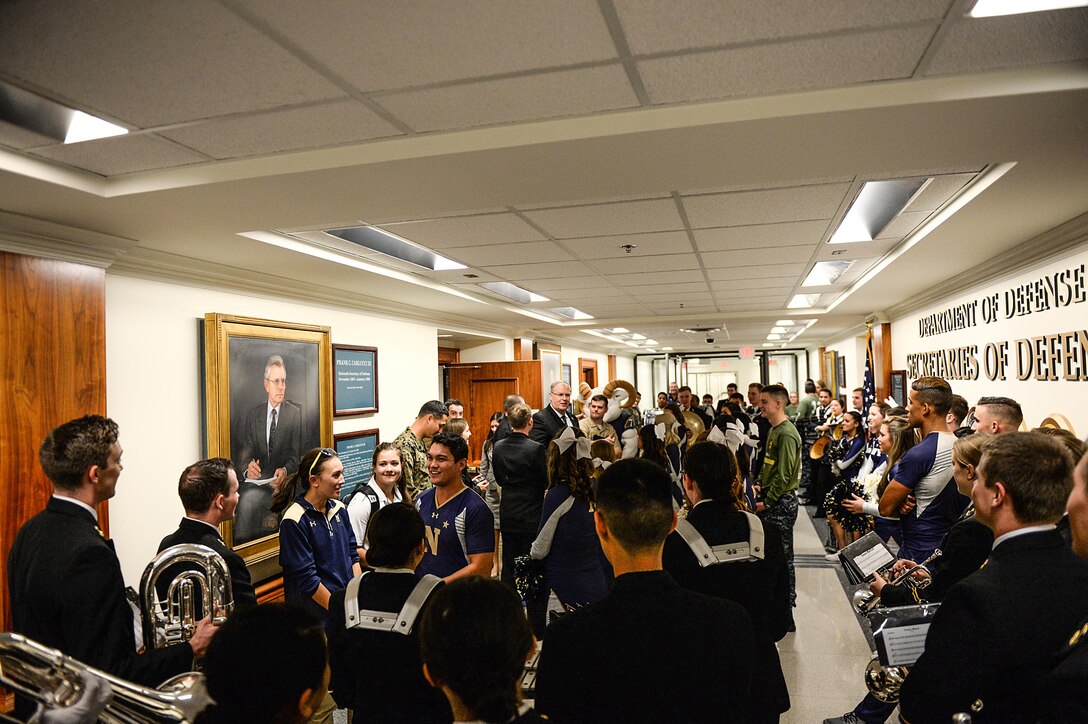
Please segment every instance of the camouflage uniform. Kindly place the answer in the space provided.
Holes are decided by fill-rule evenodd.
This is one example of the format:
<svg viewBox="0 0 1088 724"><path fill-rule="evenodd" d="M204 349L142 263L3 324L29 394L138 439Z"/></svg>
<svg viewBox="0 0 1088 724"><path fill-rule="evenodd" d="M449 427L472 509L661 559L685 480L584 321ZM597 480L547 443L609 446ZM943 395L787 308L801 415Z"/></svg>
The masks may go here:
<svg viewBox="0 0 1088 724"><path fill-rule="evenodd" d="M414 500L419 494L431 486L430 478L427 469L427 450L423 441L417 438L409 426L394 440L394 444L400 452L403 475L407 489Z"/></svg>
<svg viewBox="0 0 1088 724"><path fill-rule="evenodd" d="M796 582L793 551L793 530L798 511L798 501L796 493L800 471L801 455L801 438L792 422L785 420L770 430L763 467L760 474L765 508L760 516L780 529L789 572L791 605L796 605Z"/></svg>

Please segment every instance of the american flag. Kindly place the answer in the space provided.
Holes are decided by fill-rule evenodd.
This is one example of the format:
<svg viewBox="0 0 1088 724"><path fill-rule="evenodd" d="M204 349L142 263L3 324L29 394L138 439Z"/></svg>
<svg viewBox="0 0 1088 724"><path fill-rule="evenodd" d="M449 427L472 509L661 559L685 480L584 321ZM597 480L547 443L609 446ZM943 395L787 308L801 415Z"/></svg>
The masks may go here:
<svg viewBox="0 0 1088 724"><path fill-rule="evenodd" d="M875 385L873 373L873 347L872 330L870 326L867 331L866 340L866 355L863 388L863 410L866 412L875 401Z"/></svg>

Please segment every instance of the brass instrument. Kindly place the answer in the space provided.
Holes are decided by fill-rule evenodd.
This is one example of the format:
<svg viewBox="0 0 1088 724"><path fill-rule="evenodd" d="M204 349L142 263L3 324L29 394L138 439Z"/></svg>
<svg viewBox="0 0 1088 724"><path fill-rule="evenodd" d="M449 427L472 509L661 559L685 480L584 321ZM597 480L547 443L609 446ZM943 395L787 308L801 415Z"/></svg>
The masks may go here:
<svg viewBox="0 0 1088 724"><path fill-rule="evenodd" d="M840 440L843 434L842 429L842 424L841 422L831 428L814 441L810 449L810 458L814 460L822 460L833 442Z"/></svg>
<svg viewBox="0 0 1088 724"><path fill-rule="evenodd" d="M105 710L98 714L97 721L109 724L149 724L161 722L191 722L212 701L205 690L203 674L192 672L173 677L157 689L140 686L88 666L58 651L15 633L0 633L0 684L52 710L74 709L92 682L107 685L112 697Z"/></svg>
<svg viewBox="0 0 1088 724"><path fill-rule="evenodd" d="M688 431L687 442L687 446L690 447L706 429L702 418L695 412L689 410L682 413L683 418L681 422Z"/></svg>
<svg viewBox="0 0 1088 724"><path fill-rule="evenodd" d="M195 544L180 544L166 549L157 555L146 568L141 578L140 597L143 619L144 646L149 650L163 648L188 641L195 631L197 622L196 595L199 587L203 616L211 615L215 625L222 624L233 609L233 597L229 570L223 557L207 546ZM159 601L157 586L160 577L177 571L166 589L165 600ZM184 564L196 565L195 569Z"/></svg>
<svg viewBox="0 0 1088 724"><path fill-rule="evenodd" d="M931 577L920 580L913 578L913 574L920 570L928 571L927 565L942 555L941 549L935 549L933 553L921 563L914 567L905 570L898 575L888 580L885 586L892 586L907 585L917 590L924 589L932 583ZM867 614L880 604L880 595L864 589L860 589L853 594L852 604L855 611L859 614Z"/></svg>
<svg viewBox="0 0 1088 724"><path fill-rule="evenodd" d="M908 673L906 667L883 667L879 660L879 656L874 656L867 666L864 675L864 681L869 692L878 700L885 703L898 703L900 689Z"/></svg>

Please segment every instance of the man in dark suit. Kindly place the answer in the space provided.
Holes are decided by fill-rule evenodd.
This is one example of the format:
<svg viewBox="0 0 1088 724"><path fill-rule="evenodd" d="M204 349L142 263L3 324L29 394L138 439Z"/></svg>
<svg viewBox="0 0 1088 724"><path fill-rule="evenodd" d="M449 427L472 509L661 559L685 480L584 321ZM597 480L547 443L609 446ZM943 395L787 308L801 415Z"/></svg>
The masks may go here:
<svg viewBox="0 0 1088 724"><path fill-rule="evenodd" d="M106 418L94 415L69 421L50 432L39 451L39 460L55 491L45 510L25 523L17 534L8 559L8 584L15 631L102 670L142 685L157 686L170 677L191 669L194 657L202 657L216 630L208 618L200 621L190 642L137 655L132 610L125 596L125 585L112 540L106 540L97 525L97 505L113 497L122 467L117 424ZM22 700L17 709L27 714L29 702Z"/></svg>
<svg viewBox="0 0 1088 724"><path fill-rule="evenodd" d="M494 445L492 454L495 477L502 490L499 519L502 538L502 580L513 584L514 558L528 554L539 527L544 497L547 486L546 447L529 438L534 425L531 410L526 404L514 404L507 417L512 429L511 435Z"/></svg>
<svg viewBox="0 0 1088 724"><path fill-rule="evenodd" d="M1068 450L1048 436L1032 432L1010 432L986 441L972 497L978 520L995 532L994 550L982 568L950 588L927 634L925 651L912 668L901 690L900 710L906 722L949 721L954 713L977 711L989 721L1035 721L1040 709L1041 680L1055 657L1088 613L1088 561L1076 558L1055 530L1055 523L1061 516L1072 486L1073 461Z"/></svg>
<svg viewBox="0 0 1088 724"><path fill-rule="evenodd" d="M578 429L579 425L578 421L570 409L571 397L571 386L562 380L554 382L550 385L549 404L532 416L533 428L530 434L530 439L545 446L565 427L571 427Z"/></svg>
<svg viewBox="0 0 1088 724"><path fill-rule="evenodd" d="M178 530L164 538L159 545L159 552L178 544L199 544L209 547L223 557L230 572L233 600L236 609L257 605L257 601L248 570L242 558L224 544L219 531L220 524L233 518L239 499L239 486L237 476L228 459L214 458L193 463L183 471L179 480L178 492L185 510L185 516L181 519ZM159 580L170 581L176 573L168 569ZM185 564L177 564L179 571L191 567Z"/></svg>
<svg viewBox="0 0 1088 724"><path fill-rule="evenodd" d="M287 376L284 360L280 355L271 355L266 362L263 381L267 399L246 412L237 444L233 446L234 458L241 483L240 498L234 529L234 543L241 543L274 533L278 522L270 512L272 494L288 475L297 470L299 458L302 453L302 424L300 407L285 399ZM271 484L256 484L248 481L272 480Z"/></svg>
<svg viewBox="0 0 1088 724"><path fill-rule="evenodd" d="M555 722L748 722L749 685L755 640L750 617L739 604L682 589L661 567L663 544L678 520L672 506L671 480L666 470L644 459L627 459L610 466L599 480L594 521L601 545L617 576L606 599L561 617L548 627L538 667L536 710Z"/></svg>

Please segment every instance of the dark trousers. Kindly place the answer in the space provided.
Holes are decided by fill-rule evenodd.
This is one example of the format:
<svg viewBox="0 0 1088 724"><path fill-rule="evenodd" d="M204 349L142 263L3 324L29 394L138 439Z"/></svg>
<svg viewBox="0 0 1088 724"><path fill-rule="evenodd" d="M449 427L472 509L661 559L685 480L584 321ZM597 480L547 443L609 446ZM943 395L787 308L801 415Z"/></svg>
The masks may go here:
<svg viewBox="0 0 1088 724"><path fill-rule="evenodd" d="M514 586L514 559L529 554L531 546L536 537L536 532L522 532L501 530L502 546L502 559L501 580L511 586Z"/></svg>

